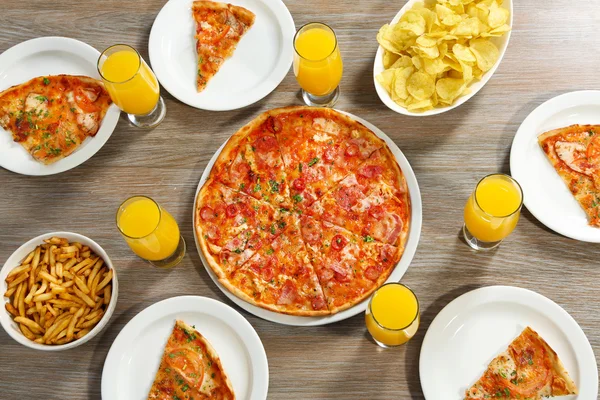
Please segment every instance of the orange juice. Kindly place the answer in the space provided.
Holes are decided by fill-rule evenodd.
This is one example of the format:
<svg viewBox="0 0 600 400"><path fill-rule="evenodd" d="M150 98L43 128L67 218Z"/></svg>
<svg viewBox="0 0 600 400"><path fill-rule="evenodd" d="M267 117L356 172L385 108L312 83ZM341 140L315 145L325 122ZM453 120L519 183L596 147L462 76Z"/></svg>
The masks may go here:
<svg viewBox="0 0 600 400"><path fill-rule="evenodd" d="M106 87L112 99L119 108L129 114L142 115L149 114L156 106L159 99L159 85L155 76L148 66L135 50L131 49L119 50L108 55L99 68Z"/></svg>
<svg viewBox="0 0 600 400"><path fill-rule="evenodd" d="M294 72L301 87L307 92L316 96L323 96L328 94L335 90L339 84L342 77L343 67L340 51L335 34L331 29L324 25L315 24L316 27L307 26L306 29L302 28L296 36L294 44L296 51L294 62Z"/></svg>
<svg viewBox="0 0 600 400"><path fill-rule="evenodd" d="M369 332L376 341L385 346L397 346L405 343L415 335L419 325L419 308L417 299L414 293L407 287L401 284L391 283L383 286L376 291L371 300L366 312L366 325Z"/></svg>
<svg viewBox="0 0 600 400"><path fill-rule="evenodd" d="M510 234L516 226L519 219L522 196L520 188L510 177L500 174L488 176L482 180L468 200L464 210L464 221L469 232L477 239L486 242L494 242L502 240Z"/></svg>
<svg viewBox="0 0 600 400"><path fill-rule="evenodd" d="M177 248L180 240L180 230L175 220L167 211L163 209L155 202L148 198L139 196L131 199L125 202L117 216L118 227L124 235L126 241L135 254L144 259L152 261L163 260L172 255Z"/></svg>

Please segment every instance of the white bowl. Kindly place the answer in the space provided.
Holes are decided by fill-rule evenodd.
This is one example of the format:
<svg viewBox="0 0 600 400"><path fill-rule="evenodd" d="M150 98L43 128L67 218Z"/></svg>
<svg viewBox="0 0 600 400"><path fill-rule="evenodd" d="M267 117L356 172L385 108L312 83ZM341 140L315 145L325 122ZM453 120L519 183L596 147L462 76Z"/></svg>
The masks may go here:
<svg viewBox="0 0 600 400"><path fill-rule="evenodd" d="M483 75L481 80L472 82L468 87L472 91L468 94L457 98L452 105L444 107L438 107L422 112L416 112L410 111L394 102L386 90L377 82L376 77L384 70L382 57L384 49L379 45L375 58L373 72L373 77L376 90L380 98L387 107L398 113L411 116L428 116L443 113L451 110L463 104L475 95L490 79L500 64L508 45L512 30L501 37L493 37L489 39L499 48L499 58L493 67ZM424 0L409 0L394 17L390 24L398 22L401 16L412 7L415 3ZM513 27L513 4L512 0L504 0L502 7L507 8L510 13L509 26ZM429 4L434 3L434 0L425 0L424 3Z"/></svg>
<svg viewBox="0 0 600 400"><path fill-rule="evenodd" d="M91 239L79 234L68 232L54 232L45 234L32 239L17 249L8 259L0 272L0 295L3 296L7 289L7 284L5 280L11 270L20 265L21 261L33 250L39 245L44 244L43 240L53 237L65 238L71 242L79 242L87 246L104 260L106 266L113 270L112 287L112 293L110 302L103 317L88 334L79 339L73 341L62 345L51 345L39 344L32 341L24 336L10 314L6 310L3 305L0 310L0 322L5 331L15 340L23 345L33 349L47 351L56 351L65 350L79 346L87 342L99 333L107 324L112 315L117 303L118 287L117 274L111 261L104 249ZM7 303L9 299L4 297L3 303Z"/></svg>

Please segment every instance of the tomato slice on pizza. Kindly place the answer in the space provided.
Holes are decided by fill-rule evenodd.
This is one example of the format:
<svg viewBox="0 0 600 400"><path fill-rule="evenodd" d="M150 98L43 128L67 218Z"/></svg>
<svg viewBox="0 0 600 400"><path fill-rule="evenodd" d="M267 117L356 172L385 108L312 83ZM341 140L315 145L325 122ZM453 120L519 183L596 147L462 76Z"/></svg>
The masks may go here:
<svg viewBox="0 0 600 400"><path fill-rule="evenodd" d="M197 77L197 92L203 91L208 83L219 70L226 59L232 56L241 38L250 28L254 24L255 16L251 11L239 6L206 0L198 0L193 2L192 11L196 26L196 49L198 58Z"/></svg>
<svg viewBox="0 0 600 400"><path fill-rule="evenodd" d="M540 400L545 397L577 394L577 387L570 377L554 350L531 328L527 327L509 346L507 350L494 358L481 378L470 388L466 391L465 399L472 400L481 400L490 398L510 400L515 399L523 399Z"/></svg>
<svg viewBox="0 0 600 400"><path fill-rule="evenodd" d="M161 362L148 396L148 400L180 399L195 399L236 400L232 385L224 370L218 355L207 339L194 328L178 320L175 325L166 345Z"/></svg>

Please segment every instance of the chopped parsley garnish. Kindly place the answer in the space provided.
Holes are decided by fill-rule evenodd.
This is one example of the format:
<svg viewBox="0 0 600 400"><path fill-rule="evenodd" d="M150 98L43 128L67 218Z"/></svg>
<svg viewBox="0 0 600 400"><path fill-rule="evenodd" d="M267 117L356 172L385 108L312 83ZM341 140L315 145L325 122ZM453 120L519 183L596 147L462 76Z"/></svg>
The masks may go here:
<svg viewBox="0 0 600 400"><path fill-rule="evenodd" d="M299 163L298 168L299 172L302 172L302 163Z"/></svg>
<svg viewBox="0 0 600 400"><path fill-rule="evenodd" d="M51 134L48 132L47 132L43 134L42 137L43 139L47 139L51 137Z"/></svg>
<svg viewBox="0 0 600 400"><path fill-rule="evenodd" d="M186 392L189 388L189 387L186 383L185 385L181 387L182 392Z"/></svg>
<svg viewBox="0 0 600 400"><path fill-rule="evenodd" d="M374 238L368 235L367 235L363 237L364 242L373 242L374 240Z"/></svg>
<svg viewBox="0 0 600 400"><path fill-rule="evenodd" d="M47 101L47 97L40 95L35 97L36 99L37 100L41 102Z"/></svg>
<svg viewBox="0 0 600 400"><path fill-rule="evenodd" d="M278 221L278 226L280 229L284 229L286 225L286 222L284 221L280 221L279 223Z"/></svg>
<svg viewBox="0 0 600 400"><path fill-rule="evenodd" d="M171 371L171 369L169 368L165 368L165 372L167 372L167 373Z"/></svg>
<svg viewBox="0 0 600 400"><path fill-rule="evenodd" d="M73 114L74 113L76 112L76 109L73 107L71 107L70 110Z"/></svg>
<svg viewBox="0 0 600 400"><path fill-rule="evenodd" d="M280 212L289 212L289 210L285 208L280 208Z"/></svg>
<svg viewBox="0 0 600 400"><path fill-rule="evenodd" d="M234 249L233 252L237 254L241 254L242 252L242 250L238 248Z"/></svg>
<svg viewBox="0 0 600 400"><path fill-rule="evenodd" d="M312 166L316 164L320 159L317 157L313 158L308 164L308 166Z"/></svg>
<svg viewBox="0 0 600 400"><path fill-rule="evenodd" d="M44 85L48 85L50 84L50 80L48 78L44 77L43 80Z"/></svg>
<svg viewBox="0 0 600 400"><path fill-rule="evenodd" d="M239 186L240 190L244 190L245 186L244 182L243 184L242 182Z"/></svg>
<svg viewBox="0 0 600 400"><path fill-rule="evenodd" d="M297 203L302 201L303 199L303 197L302 196L297 194L292 197L294 201L295 202Z"/></svg>
<svg viewBox="0 0 600 400"><path fill-rule="evenodd" d="M49 152L54 155L58 155L60 154L62 150L59 148L51 148L50 147Z"/></svg>
<svg viewBox="0 0 600 400"><path fill-rule="evenodd" d="M212 373L211 376L211 378L214 378L215 377L215 373Z"/></svg>
<svg viewBox="0 0 600 400"><path fill-rule="evenodd" d="M507 397L511 396L510 395L510 392L508 388L504 388L504 391Z"/></svg>
<svg viewBox="0 0 600 400"><path fill-rule="evenodd" d="M269 255L273 254L274 250L271 248L270 248L264 253L267 255Z"/></svg>
<svg viewBox="0 0 600 400"><path fill-rule="evenodd" d="M276 229L274 224L272 224L270 228L271 235L272 233L273 235L276 233Z"/></svg>
<svg viewBox="0 0 600 400"><path fill-rule="evenodd" d="M175 356L175 354L173 353L169 353L169 357L172 358L176 357Z"/></svg>
<svg viewBox="0 0 600 400"><path fill-rule="evenodd" d="M261 190L261 186L258 182L255 186L253 191L256 192L260 190Z"/></svg>
<svg viewBox="0 0 600 400"><path fill-rule="evenodd" d="M271 192L274 193L279 192L279 183L274 180L270 180L269 183L269 184L271 188Z"/></svg>
<svg viewBox="0 0 600 400"><path fill-rule="evenodd" d="M529 365L533 365L534 364L532 359L531 358L528 362Z"/></svg>

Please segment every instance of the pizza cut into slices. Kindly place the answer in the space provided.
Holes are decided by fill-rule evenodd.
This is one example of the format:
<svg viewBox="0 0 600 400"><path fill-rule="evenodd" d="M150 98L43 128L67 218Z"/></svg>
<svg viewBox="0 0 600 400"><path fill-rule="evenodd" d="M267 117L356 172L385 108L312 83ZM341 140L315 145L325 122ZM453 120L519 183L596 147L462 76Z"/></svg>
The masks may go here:
<svg viewBox="0 0 600 400"><path fill-rule="evenodd" d="M210 180L204 185L199 194L195 214L195 224L199 242L208 261L220 278L224 278L248 260L258 250L275 239L289 223L290 213L282 213L267 203L259 201L243 193L234 190L218 182Z"/></svg>
<svg viewBox="0 0 600 400"><path fill-rule="evenodd" d="M293 111L284 108L272 113L267 128L274 132L280 146L285 168L286 177L290 186L289 190L293 206L302 211L306 209L352 171L353 171L375 151L384 146L384 142L361 124L340 113L326 109L312 109L308 107L295 107Z"/></svg>
<svg viewBox="0 0 600 400"><path fill-rule="evenodd" d="M384 283L399 260L402 251L395 246L367 240L344 229L325 221L319 221L303 214L301 218L302 236L304 240L321 285L331 313L335 313L351 307L369 296L373 291Z"/></svg>
<svg viewBox="0 0 600 400"><path fill-rule="evenodd" d="M253 121L241 129L238 134L232 136L223 149L213 167L212 175L226 185L254 197L268 202L274 205L290 205L289 191L280 150L274 134L268 130L266 118L260 118Z"/></svg>
<svg viewBox="0 0 600 400"><path fill-rule="evenodd" d="M402 248L407 238L410 218L410 204L407 187L403 175L397 172L399 168L389 149L379 149L373 153L369 159L359 167L357 171L344 178L337 186L316 202L308 209L307 214L340 226L362 237L364 241L371 241L375 240Z"/></svg>
<svg viewBox="0 0 600 400"><path fill-rule="evenodd" d="M466 391L465 400L472 400L495 399L508 400L525 399L540 400L544 397L550 397L577 394L578 390L556 353L532 328L528 327L509 345L507 350L494 358L481 378L470 388Z"/></svg>
<svg viewBox="0 0 600 400"><path fill-rule="evenodd" d="M600 227L600 125L572 125L567 127L553 130L539 136L538 141L542 149L557 172L586 213L591 226Z"/></svg>
<svg viewBox="0 0 600 400"><path fill-rule="evenodd" d="M37 77L27 82L10 88L0 93L0 126L11 133L14 141L22 145L35 160L45 164L51 164L73 153L84 141L87 137L93 137L98 131L105 115L112 102L106 89L100 81L85 76L58 75Z"/></svg>
<svg viewBox="0 0 600 400"><path fill-rule="evenodd" d="M161 362L148 396L148 400L182 399L197 400L236 400L232 385L225 372L218 354L208 341L192 326L188 325L182 321L177 320L172 332L167 341Z"/></svg>
<svg viewBox="0 0 600 400"><path fill-rule="evenodd" d="M197 75L197 92L203 91L210 80L219 70L226 59L232 56L240 40L253 24L255 19L254 13L242 7L224 3L207 0L198 0L193 2L192 11L196 26L196 49L198 58Z"/></svg>
<svg viewBox="0 0 600 400"><path fill-rule="evenodd" d="M291 224L270 244L262 248L240 268L235 271L226 279L220 281L234 294L252 304L274 311L293 315L314 316L330 314L322 290L303 241L298 223Z"/></svg>

